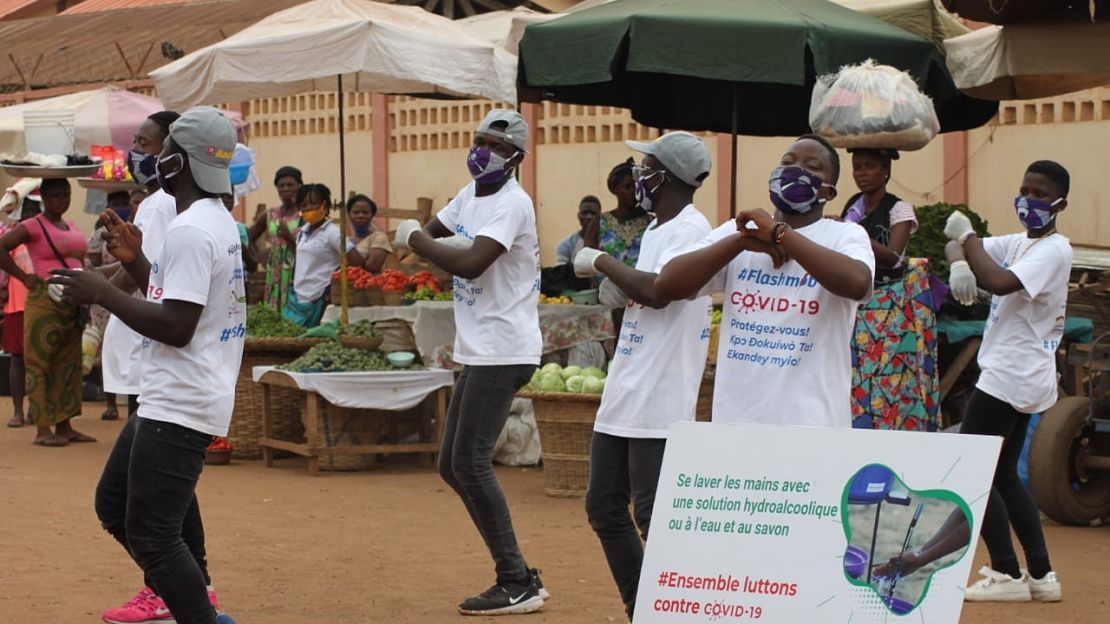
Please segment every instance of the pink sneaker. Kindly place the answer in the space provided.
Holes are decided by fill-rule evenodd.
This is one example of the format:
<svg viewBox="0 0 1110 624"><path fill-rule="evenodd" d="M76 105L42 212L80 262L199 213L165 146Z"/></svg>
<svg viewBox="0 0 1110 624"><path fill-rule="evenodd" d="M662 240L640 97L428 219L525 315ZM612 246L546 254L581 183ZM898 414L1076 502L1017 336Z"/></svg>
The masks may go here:
<svg viewBox="0 0 1110 624"><path fill-rule="evenodd" d="M214 610L220 613L218 599L215 590L212 586L208 586L207 590L210 603Z"/></svg>
<svg viewBox="0 0 1110 624"><path fill-rule="evenodd" d="M103 621L109 624L168 624L174 621L172 616L162 599L157 596L150 587L144 587L133 599L121 607L105 611L102 615ZM210 593L210 599L215 597Z"/></svg>

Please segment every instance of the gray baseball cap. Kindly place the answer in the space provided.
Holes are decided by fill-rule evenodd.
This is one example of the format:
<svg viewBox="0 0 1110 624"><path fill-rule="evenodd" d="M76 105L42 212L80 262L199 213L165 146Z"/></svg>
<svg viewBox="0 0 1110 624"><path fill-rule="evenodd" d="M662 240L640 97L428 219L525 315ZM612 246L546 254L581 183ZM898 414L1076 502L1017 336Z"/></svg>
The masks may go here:
<svg viewBox="0 0 1110 624"><path fill-rule="evenodd" d="M187 154L192 175L198 187L209 193L220 194L230 194L232 190L229 171L230 162L236 146L237 134L233 122L217 108L206 106L199 106L191 109L170 125L169 136Z"/></svg>
<svg viewBox="0 0 1110 624"><path fill-rule="evenodd" d="M687 184L695 188L700 186L711 170L711 158L708 149L700 139L691 133L683 131L674 131L663 135L650 143L626 140L626 145L634 151L654 156L668 171Z"/></svg>
<svg viewBox="0 0 1110 624"><path fill-rule="evenodd" d="M519 112L509 109L495 109L490 111L478 126L476 132L489 135L501 139L526 153L529 131L528 124ZM490 127L497 122L508 124L504 130L494 129Z"/></svg>

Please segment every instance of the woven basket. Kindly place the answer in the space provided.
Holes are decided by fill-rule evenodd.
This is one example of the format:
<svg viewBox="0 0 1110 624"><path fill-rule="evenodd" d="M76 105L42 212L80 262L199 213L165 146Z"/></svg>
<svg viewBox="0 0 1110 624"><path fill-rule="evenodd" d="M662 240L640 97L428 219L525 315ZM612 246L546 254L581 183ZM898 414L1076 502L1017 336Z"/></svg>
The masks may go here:
<svg viewBox="0 0 1110 624"><path fill-rule="evenodd" d="M348 282L348 305L352 307L361 307L370 305L369 300L368 290L355 288L352 282ZM332 280L329 298L330 303L337 306L342 304L341 285L339 280Z"/></svg>
<svg viewBox="0 0 1110 624"><path fill-rule="evenodd" d="M384 297L382 289L379 287L373 287L371 288L365 289L366 297L366 303L362 305L371 306L380 306L385 305Z"/></svg>
<svg viewBox="0 0 1110 624"><path fill-rule="evenodd" d="M382 291L383 305L388 306L399 306L404 305L404 292L390 292Z"/></svg>
<svg viewBox="0 0 1110 624"><path fill-rule="evenodd" d="M232 457L236 459L259 459L262 455L258 442L262 435L263 407L262 386L252 380L252 367L283 364L292 361L318 341L303 340L298 351L293 351L288 344L275 351L268 351L259 346L261 340L279 340L275 339L248 339L236 384L236 391L232 417L227 438L233 449ZM301 423L301 408L303 401L303 393L291 388L271 386L271 408L274 413L274 433L276 438L302 441L304 429Z"/></svg>
<svg viewBox="0 0 1110 624"><path fill-rule="evenodd" d="M600 395L569 393L523 391L518 393L518 397L531 399L540 434L544 469L545 494L555 497L582 497L586 492L589 476L589 459L594 422L600 402Z"/></svg>
<svg viewBox="0 0 1110 624"><path fill-rule="evenodd" d="M380 441L382 421L380 417L371 410L356 410L334 406L322 399L319 403L318 436L322 447L345 445L373 444ZM320 469L328 471L354 471L368 469L377 463L377 455L343 454L332 454L318 449ZM307 423L302 416L301 426L307 429Z"/></svg>
<svg viewBox="0 0 1110 624"><path fill-rule="evenodd" d="M340 335L338 339L341 345L345 347L368 350L372 351L378 349L381 345L384 339L380 336L370 337L361 337Z"/></svg>
<svg viewBox="0 0 1110 624"><path fill-rule="evenodd" d="M714 388L715 370L715 363L711 363L706 365L696 404L696 422L710 422L711 418Z"/></svg>

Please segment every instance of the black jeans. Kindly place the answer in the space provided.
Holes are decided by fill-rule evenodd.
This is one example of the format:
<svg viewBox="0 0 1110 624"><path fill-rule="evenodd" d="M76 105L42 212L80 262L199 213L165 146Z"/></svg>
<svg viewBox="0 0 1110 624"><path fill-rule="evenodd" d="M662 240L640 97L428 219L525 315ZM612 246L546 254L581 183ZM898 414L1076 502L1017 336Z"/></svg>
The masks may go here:
<svg viewBox="0 0 1110 624"><path fill-rule="evenodd" d="M499 583L525 581L528 576L527 566L517 543L507 502L493 471L493 453L494 445L506 423L515 392L529 381L537 366L531 365L501 365L497 366L465 366L456 384L448 409L438 468L441 476L459 495L491 554Z"/></svg>
<svg viewBox="0 0 1110 624"><path fill-rule="evenodd" d="M1031 495L1019 478L1017 466L1025 441L1030 415L1020 413L1007 403L975 388L961 426L960 433L999 436L1004 439L985 513L981 534L989 552L992 569L1015 576L1019 576L1019 567L1010 532L1011 526L1021 542L1030 572L1034 577L1041 578L1051 569L1039 513Z"/></svg>
<svg viewBox="0 0 1110 624"><path fill-rule="evenodd" d="M640 439L614 436L594 431L592 438L589 481L585 504L589 523L599 538L610 569L630 620L633 614L644 552L643 543L647 538L666 441L665 439ZM632 515L628 512L632 503Z"/></svg>
<svg viewBox="0 0 1110 624"><path fill-rule="evenodd" d="M164 601L179 624L214 624L216 615L209 602L206 587L210 582L206 566L203 527L194 489L203 468L206 448L211 442L211 436L174 424L141 418L132 414L113 447L96 490L95 508L102 525L127 551L143 570L146 582Z"/></svg>

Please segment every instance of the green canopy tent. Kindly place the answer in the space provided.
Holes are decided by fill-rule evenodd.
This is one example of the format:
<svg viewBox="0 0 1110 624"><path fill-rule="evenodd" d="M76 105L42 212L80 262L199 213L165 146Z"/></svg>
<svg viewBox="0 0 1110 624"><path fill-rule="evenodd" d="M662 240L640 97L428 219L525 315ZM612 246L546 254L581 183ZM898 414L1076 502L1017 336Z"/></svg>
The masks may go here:
<svg viewBox="0 0 1110 624"><path fill-rule="evenodd" d="M809 131L808 116L812 89L817 77L869 58L907 71L933 99L943 131L965 130L983 125L997 112L997 103L974 99L961 93L953 83L941 55L932 42L876 19L827 0L616 0L545 23L527 26L521 45L517 92L522 101L537 102L545 100L579 104L615 106L630 109L635 121L653 127L732 133L734 153L737 134L764 136L796 135ZM735 162L733 158L731 206L735 212Z"/></svg>

